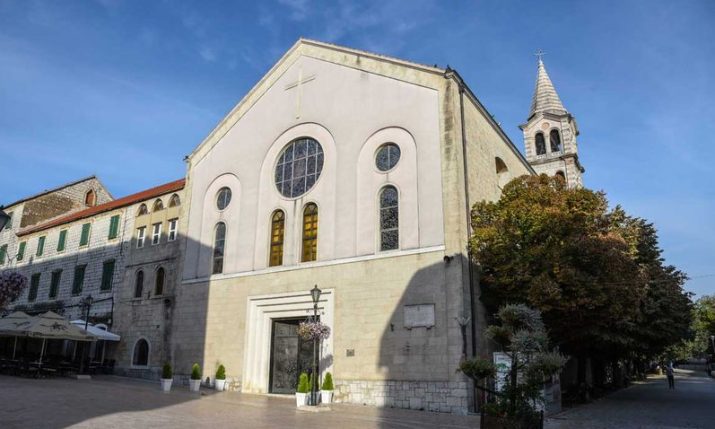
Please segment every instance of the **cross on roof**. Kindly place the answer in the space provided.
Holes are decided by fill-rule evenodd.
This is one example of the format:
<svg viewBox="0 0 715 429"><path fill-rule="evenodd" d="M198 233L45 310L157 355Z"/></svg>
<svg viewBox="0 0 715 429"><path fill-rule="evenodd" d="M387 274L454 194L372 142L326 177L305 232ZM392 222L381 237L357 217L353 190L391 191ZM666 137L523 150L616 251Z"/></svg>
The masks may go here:
<svg viewBox="0 0 715 429"><path fill-rule="evenodd" d="M537 58L539 62L541 62L544 55L546 55L546 51L545 53L542 49L538 49L536 53L534 54Z"/></svg>

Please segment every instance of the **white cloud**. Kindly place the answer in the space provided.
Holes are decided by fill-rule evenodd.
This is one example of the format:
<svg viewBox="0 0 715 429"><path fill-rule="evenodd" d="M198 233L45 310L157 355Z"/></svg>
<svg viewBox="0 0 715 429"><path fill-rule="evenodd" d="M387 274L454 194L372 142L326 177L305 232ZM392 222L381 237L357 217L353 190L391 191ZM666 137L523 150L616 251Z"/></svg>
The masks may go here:
<svg viewBox="0 0 715 429"><path fill-rule="evenodd" d="M307 0L277 0L280 4L287 7L291 11L289 18L294 21L302 21L306 19L309 13Z"/></svg>

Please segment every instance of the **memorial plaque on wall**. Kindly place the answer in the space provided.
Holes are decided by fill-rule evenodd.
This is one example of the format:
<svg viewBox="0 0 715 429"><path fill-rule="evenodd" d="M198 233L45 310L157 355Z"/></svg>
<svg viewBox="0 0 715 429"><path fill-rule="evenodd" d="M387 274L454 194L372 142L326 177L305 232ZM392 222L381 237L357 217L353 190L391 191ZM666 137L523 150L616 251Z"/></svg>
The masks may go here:
<svg viewBox="0 0 715 429"><path fill-rule="evenodd" d="M420 327L430 328L435 326L435 308L434 304L421 304L417 305L404 305L404 328L410 329Z"/></svg>

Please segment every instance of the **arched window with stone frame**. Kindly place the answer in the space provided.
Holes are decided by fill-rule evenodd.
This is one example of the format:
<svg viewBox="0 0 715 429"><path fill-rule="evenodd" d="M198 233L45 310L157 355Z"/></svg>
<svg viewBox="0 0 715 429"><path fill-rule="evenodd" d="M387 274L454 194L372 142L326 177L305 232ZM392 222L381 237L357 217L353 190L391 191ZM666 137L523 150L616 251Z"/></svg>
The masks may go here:
<svg viewBox="0 0 715 429"><path fill-rule="evenodd" d="M143 293L144 274L143 270L138 270L136 273L135 277L134 298L141 298Z"/></svg>
<svg viewBox="0 0 715 429"><path fill-rule="evenodd" d="M318 220L318 206L314 203L308 203L303 210L303 221L302 244L302 255L301 262L317 261Z"/></svg>
<svg viewBox="0 0 715 429"><path fill-rule="evenodd" d="M163 203L161 199L156 199L153 205L153 212L159 211L164 209L164 207Z"/></svg>
<svg viewBox="0 0 715 429"><path fill-rule="evenodd" d="M557 153L562 151L562 147L560 135L559 131L556 129L552 129L550 132L550 146L551 152L556 153Z"/></svg>
<svg viewBox="0 0 715 429"><path fill-rule="evenodd" d="M139 207L138 211L137 212L137 216L140 216L148 214L149 212L148 208L146 204L142 203Z"/></svg>
<svg viewBox="0 0 715 429"><path fill-rule="evenodd" d="M180 198L177 194L173 194L170 199L169 202L169 207L176 207L180 206Z"/></svg>
<svg viewBox="0 0 715 429"><path fill-rule="evenodd" d="M165 270L163 267L159 267L156 271L155 278L155 288L154 292L155 296L162 295L164 291L165 279Z"/></svg>
<svg viewBox="0 0 715 429"><path fill-rule="evenodd" d="M283 264L283 253L285 229L285 213L279 209L274 211L271 217L270 255L269 256L269 266L279 266Z"/></svg>
<svg viewBox="0 0 715 429"><path fill-rule="evenodd" d="M560 179L564 181L564 182L566 181L566 177L564 172L560 170L556 172L555 176Z"/></svg>
<svg viewBox="0 0 715 429"><path fill-rule="evenodd" d="M381 189L379 196L379 211L380 251L392 250L399 249L399 197L397 188L391 185L387 185Z"/></svg>
<svg viewBox="0 0 715 429"><path fill-rule="evenodd" d="M535 145L536 155L538 156L547 154L546 153L546 147L545 140L544 136L542 132L537 132L535 136Z"/></svg>
<svg viewBox="0 0 715 429"><path fill-rule="evenodd" d="M96 204L96 199L97 199L95 191L91 189L86 192L85 197L85 205L89 207L95 206Z"/></svg>
<svg viewBox="0 0 715 429"><path fill-rule="evenodd" d="M149 345L146 339L141 338L135 343L132 356L132 365L134 366L145 367L149 365Z"/></svg>
<svg viewBox="0 0 715 429"><path fill-rule="evenodd" d="M226 224L223 222L218 222L215 227L214 236L214 242L212 260L212 274L219 274L223 272L224 260L226 233Z"/></svg>
<svg viewBox="0 0 715 429"><path fill-rule="evenodd" d="M499 157L495 157L495 167L497 176L498 186L502 190L509 180L509 172L508 168L503 160Z"/></svg>

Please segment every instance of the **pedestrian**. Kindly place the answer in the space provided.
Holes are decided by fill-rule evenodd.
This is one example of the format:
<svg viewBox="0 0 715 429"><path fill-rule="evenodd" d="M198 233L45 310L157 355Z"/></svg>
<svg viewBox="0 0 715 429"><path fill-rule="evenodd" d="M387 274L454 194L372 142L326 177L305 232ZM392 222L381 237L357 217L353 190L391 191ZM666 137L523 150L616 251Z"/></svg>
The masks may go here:
<svg viewBox="0 0 715 429"><path fill-rule="evenodd" d="M666 374L668 382L668 386L669 390L671 389L675 389L674 384L674 370L672 364L673 363L671 363L666 366Z"/></svg>

